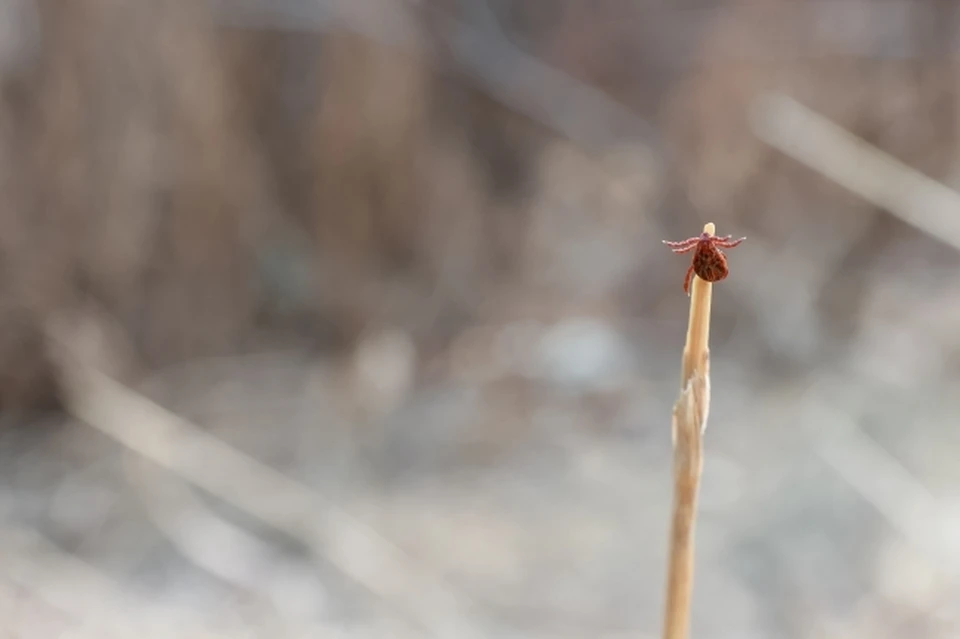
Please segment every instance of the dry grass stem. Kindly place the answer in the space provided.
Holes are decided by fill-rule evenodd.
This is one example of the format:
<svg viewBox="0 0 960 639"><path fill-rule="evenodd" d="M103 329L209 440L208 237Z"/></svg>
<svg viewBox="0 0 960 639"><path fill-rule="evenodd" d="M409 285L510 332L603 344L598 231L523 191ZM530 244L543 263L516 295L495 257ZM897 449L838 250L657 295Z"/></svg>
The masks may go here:
<svg viewBox="0 0 960 639"><path fill-rule="evenodd" d="M702 465L702 436L708 418L710 395L709 362L709 329L713 284L695 276L692 283L690 312L686 342L683 353L681 392L673 410L672 430L674 449L674 501L670 545L664 635L664 639L684 639L689 636L689 626L694 568L694 534L697 504ZM715 227L712 222L704 226L704 232L715 235Z"/></svg>

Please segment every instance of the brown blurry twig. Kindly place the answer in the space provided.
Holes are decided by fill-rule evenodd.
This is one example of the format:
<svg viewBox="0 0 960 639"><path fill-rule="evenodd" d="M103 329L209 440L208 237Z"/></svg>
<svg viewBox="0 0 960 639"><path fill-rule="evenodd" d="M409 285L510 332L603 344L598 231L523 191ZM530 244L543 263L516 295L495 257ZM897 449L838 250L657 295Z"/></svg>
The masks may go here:
<svg viewBox="0 0 960 639"><path fill-rule="evenodd" d="M684 639L688 636L694 568L694 533L698 496L702 467L702 436L708 418L710 395L709 362L709 333L712 293L712 284L695 276L692 283L691 302L686 343L683 351L681 393L674 407L672 422L672 431L674 447L674 500L670 544L664 634L664 639ZM707 223L703 231L715 235L715 227L713 223Z"/></svg>

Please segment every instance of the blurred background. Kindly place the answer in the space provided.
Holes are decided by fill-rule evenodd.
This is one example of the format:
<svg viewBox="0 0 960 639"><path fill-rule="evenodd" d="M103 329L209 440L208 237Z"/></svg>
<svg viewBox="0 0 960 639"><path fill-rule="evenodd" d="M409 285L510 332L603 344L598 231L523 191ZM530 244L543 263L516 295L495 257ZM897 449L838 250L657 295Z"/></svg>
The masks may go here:
<svg viewBox="0 0 960 639"><path fill-rule="evenodd" d="M660 636L672 484L671 420L689 304L681 286L689 261L660 244L698 234L706 221L747 242L728 252L732 275L713 290L712 395L699 525L692 635L703 639L960 637L960 195L960 5L950 0L219 0L1 0L0 21L0 627L7 637L406 637L615 638Z"/></svg>

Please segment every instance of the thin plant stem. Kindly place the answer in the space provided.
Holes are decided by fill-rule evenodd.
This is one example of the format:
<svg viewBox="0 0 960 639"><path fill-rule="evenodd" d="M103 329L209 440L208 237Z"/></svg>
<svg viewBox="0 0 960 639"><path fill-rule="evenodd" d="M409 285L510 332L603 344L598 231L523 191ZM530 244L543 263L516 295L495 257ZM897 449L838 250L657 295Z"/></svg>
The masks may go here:
<svg viewBox="0 0 960 639"><path fill-rule="evenodd" d="M689 323L682 361L681 393L673 409L672 430L674 449L674 495L669 557L664 634L664 639L688 639L694 570L694 534L703 456L702 435L707 422L710 398L709 357L709 334L712 292L712 284L695 275L692 284ZM715 235L715 224L709 223L704 226L704 232Z"/></svg>

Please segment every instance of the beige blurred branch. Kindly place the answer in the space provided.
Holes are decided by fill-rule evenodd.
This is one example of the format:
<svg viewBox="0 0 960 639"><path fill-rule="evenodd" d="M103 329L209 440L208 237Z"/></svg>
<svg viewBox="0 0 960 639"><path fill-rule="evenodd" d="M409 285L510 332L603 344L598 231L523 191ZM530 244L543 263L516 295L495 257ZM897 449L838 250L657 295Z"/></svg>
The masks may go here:
<svg viewBox="0 0 960 639"><path fill-rule="evenodd" d="M751 124L756 135L766 143L860 196L874 205L885 209L905 222L960 251L960 194L915 170L791 98L781 94L770 94L755 100L751 115Z"/></svg>
<svg viewBox="0 0 960 639"><path fill-rule="evenodd" d="M692 283L691 302L687 334L682 361L681 394L673 410L672 431L674 447L674 496L669 558L664 635L664 639L687 639L689 630L695 559L695 527L698 497L703 462L702 437L708 419L710 396L709 358L709 333L712 297L712 284L695 276ZM707 223L703 231L715 235L715 227L713 223Z"/></svg>
<svg viewBox="0 0 960 639"><path fill-rule="evenodd" d="M80 419L135 452L249 514L302 542L319 559L325 559L385 601L402 617L410 619L433 636L459 639L477 636L469 618L466 603L449 587L372 528L297 482L223 442L104 374L95 355L76 347L78 342L67 322L51 323L50 350L57 364L70 412Z"/></svg>

